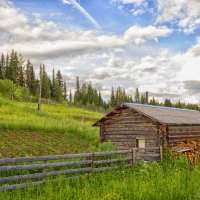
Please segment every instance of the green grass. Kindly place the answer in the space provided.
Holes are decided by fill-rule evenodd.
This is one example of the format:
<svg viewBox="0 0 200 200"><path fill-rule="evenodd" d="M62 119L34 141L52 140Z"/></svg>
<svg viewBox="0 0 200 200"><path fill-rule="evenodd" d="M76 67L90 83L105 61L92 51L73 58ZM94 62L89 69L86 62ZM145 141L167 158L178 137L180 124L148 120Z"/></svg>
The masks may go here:
<svg viewBox="0 0 200 200"><path fill-rule="evenodd" d="M29 200L34 199L42 200L46 199L71 200L75 199L78 200L133 200L185 200L185 199L190 200L200 199L200 174L199 165L193 166L186 163L180 163L171 165L170 163L158 164L160 163L140 163L130 169L96 174L91 174L77 180L63 180L62 177L56 182L50 182L44 186L32 187L25 189L18 190L10 192L3 192L0 194L0 198L5 199L25 199Z"/></svg>
<svg viewBox="0 0 200 200"><path fill-rule="evenodd" d="M196 200L200 199L200 164L193 166L189 164L183 159L176 161L167 156L164 163L152 163L138 162L136 165L129 169L109 172L84 175L82 178L75 180L64 179L64 175L53 182L49 182L45 185L12 191L0 192L0 200L47 200L135 200ZM94 112L62 105L42 105L42 109L39 113L37 110L37 104L13 101L0 97L0 153L7 153L6 157L44 155L79 152L84 151L90 151L98 141L99 129L91 126L94 122L103 116L103 113ZM103 144L101 150L112 147Z"/></svg>
<svg viewBox="0 0 200 200"><path fill-rule="evenodd" d="M87 147L92 146L98 143L99 132L98 128L92 126L93 123L103 116L103 113L94 112L78 108L75 108L63 105L42 105L41 111L37 111L37 103L32 103L12 101L2 97L0 97L0 135L2 139L4 134L8 132L15 133L17 137L23 133L25 137L32 132L39 132L46 133L46 139L45 134L43 139L50 141L55 139L51 133L58 133L64 135L69 148L75 146L76 150L71 152L76 152L80 149L87 144ZM12 150L13 141L6 142L6 140L10 140L9 133L3 141L7 143L2 145ZM30 141L34 143L34 138ZM49 133L50 132L52 137L49 137ZM16 156L14 154L8 157ZM48 153L52 154L51 152ZM1 146L1 140L0 145Z"/></svg>

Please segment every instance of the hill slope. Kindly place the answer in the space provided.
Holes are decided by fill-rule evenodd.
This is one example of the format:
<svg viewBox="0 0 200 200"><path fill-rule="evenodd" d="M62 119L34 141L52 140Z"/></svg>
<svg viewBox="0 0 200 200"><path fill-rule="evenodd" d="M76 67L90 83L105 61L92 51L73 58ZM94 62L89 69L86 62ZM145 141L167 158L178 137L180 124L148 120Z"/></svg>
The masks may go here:
<svg viewBox="0 0 200 200"><path fill-rule="evenodd" d="M12 101L2 97L0 99L0 153L2 157L28 156L39 155L48 155L66 153L71 153L83 151L86 151L98 141L98 129L92 126L93 123L100 118L103 114L82 109L70 107L62 105L42 105L42 110L38 112L36 103L29 103Z"/></svg>

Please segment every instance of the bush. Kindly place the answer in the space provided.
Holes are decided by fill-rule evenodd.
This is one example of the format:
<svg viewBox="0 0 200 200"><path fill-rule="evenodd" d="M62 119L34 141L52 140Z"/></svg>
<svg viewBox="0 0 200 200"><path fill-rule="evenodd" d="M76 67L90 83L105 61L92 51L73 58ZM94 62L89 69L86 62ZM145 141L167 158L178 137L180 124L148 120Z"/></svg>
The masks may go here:
<svg viewBox="0 0 200 200"><path fill-rule="evenodd" d="M113 151L117 150L117 146L113 143L110 141L106 141L108 142L98 143L97 146L91 148L92 151L104 152L105 151Z"/></svg>
<svg viewBox="0 0 200 200"><path fill-rule="evenodd" d="M8 97L12 99L20 100L20 101L24 99L24 97L29 95L28 89L20 86L15 85L11 80L10 80L4 79L6 80L0 80L0 92L3 96Z"/></svg>

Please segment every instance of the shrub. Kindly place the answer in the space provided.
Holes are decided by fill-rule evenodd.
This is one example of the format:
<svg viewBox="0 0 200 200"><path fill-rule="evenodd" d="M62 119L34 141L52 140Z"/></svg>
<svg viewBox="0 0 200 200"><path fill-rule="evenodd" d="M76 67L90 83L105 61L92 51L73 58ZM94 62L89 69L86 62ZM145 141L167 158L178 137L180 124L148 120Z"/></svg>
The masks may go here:
<svg viewBox="0 0 200 200"><path fill-rule="evenodd" d="M20 86L15 85L11 80L4 79L6 80L0 80L0 92L2 96L8 97L12 99L20 100L24 100L22 99L26 96L30 94L29 93L27 89Z"/></svg>

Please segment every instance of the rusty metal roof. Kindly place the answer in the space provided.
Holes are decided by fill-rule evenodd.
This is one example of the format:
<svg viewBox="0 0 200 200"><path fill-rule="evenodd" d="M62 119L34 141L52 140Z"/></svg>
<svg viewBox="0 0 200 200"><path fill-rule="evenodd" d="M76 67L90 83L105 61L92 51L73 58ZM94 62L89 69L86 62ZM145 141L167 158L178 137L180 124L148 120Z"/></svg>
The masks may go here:
<svg viewBox="0 0 200 200"><path fill-rule="evenodd" d="M124 103L123 105L129 108L133 109L138 112L148 117L157 121L162 124L166 124L183 125L200 125L200 112L195 110L182 109L178 108L167 107L159 106L148 105L144 104L128 103Z"/></svg>

